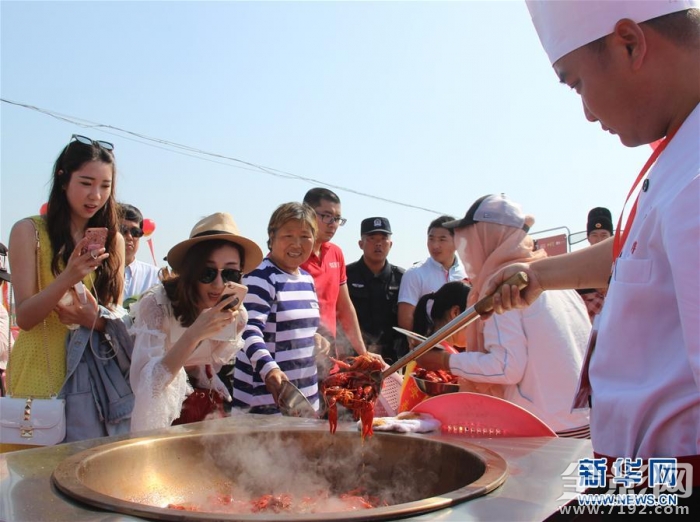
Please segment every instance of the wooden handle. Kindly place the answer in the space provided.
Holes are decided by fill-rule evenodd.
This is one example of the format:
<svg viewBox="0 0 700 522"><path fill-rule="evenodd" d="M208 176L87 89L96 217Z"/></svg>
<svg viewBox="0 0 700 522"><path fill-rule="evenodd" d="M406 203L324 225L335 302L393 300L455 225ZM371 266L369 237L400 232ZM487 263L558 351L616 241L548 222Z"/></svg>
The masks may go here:
<svg viewBox="0 0 700 522"><path fill-rule="evenodd" d="M478 301L474 306L475 311L481 315L490 312L493 308L493 298L496 293L500 292L503 286L517 286L521 290L525 288L528 284L528 275L524 272L518 272L509 278L500 285L494 293Z"/></svg>

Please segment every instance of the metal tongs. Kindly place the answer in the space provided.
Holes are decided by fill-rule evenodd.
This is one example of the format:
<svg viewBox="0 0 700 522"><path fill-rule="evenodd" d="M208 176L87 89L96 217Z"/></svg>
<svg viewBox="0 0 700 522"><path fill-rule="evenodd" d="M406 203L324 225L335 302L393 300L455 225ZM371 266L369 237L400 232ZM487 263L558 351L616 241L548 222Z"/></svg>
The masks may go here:
<svg viewBox="0 0 700 522"><path fill-rule="evenodd" d="M505 281L501 286L499 286L495 293L483 298L467 309L429 337L424 340L412 351L381 372L377 371L370 372L370 376L380 384L385 378L394 373L419 357L456 332L472 323L475 320L482 315L489 312L493 309L493 298L494 294L500 291L503 286L511 286L515 285L521 290L527 286L528 282L527 274L523 272L519 272Z"/></svg>

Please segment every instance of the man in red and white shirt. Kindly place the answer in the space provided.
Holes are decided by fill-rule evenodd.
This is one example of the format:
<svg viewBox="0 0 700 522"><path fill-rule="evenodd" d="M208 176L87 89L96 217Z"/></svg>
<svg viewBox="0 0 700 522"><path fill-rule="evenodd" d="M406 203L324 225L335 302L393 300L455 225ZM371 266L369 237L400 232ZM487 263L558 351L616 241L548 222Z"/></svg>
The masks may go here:
<svg viewBox="0 0 700 522"><path fill-rule="evenodd" d="M341 217L341 205L339 197L333 192L324 188L318 187L309 190L302 201L316 211L318 231L312 252L308 260L300 266L313 276L319 303L321 327L318 332L334 339L336 337L337 323L339 322L349 342L357 354L365 354L367 350L363 341L355 309L349 295L347 286L346 265L342 250L331 241L340 226L346 224L346 219Z"/></svg>

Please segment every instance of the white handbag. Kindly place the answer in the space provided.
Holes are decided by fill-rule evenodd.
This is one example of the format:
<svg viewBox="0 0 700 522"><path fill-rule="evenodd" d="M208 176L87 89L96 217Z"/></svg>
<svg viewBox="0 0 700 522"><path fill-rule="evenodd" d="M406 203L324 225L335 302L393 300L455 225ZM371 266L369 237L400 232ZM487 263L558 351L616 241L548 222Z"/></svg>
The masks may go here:
<svg viewBox="0 0 700 522"><path fill-rule="evenodd" d="M56 398L43 399L0 397L0 443L8 444L36 445L41 446L59 444L66 436L65 400Z"/></svg>

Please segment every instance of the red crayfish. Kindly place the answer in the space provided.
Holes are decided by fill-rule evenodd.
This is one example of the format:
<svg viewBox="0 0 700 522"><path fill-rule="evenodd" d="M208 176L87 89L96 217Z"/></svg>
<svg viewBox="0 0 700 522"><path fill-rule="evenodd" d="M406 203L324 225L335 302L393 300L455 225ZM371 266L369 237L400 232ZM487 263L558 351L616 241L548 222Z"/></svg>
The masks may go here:
<svg viewBox="0 0 700 522"><path fill-rule="evenodd" d="M331 372L330 376L321 383L321 392L327 403L330 432L335 433L337 426L337 402L352 411L355 420L361 420L362 426L362 437L373 435L372 425L374 414L374 405L381 391L381 378L370 375L371 372L381 372L383 364L381 360L366 354L355 357L351 357L343 361L331 358L336 365L337 370Z"/></svg>
<svg viewBox="0 0 700 522"><path fill-rule="evenodd" d="M439 383L457 383L457 377L448 372L444 370L438 370L432 371L417 367L415 370L413 375L419 378L430 382Z"/></svg>

